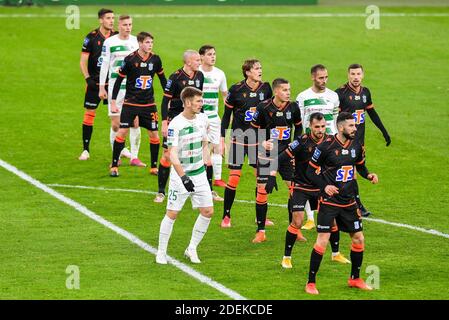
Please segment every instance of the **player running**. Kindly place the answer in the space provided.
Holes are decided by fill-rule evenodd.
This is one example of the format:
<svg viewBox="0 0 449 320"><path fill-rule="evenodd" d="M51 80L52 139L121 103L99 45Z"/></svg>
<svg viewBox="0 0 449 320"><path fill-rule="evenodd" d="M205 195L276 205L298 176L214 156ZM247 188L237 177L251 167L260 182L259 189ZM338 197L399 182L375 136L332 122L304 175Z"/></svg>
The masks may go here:
<svg viewBox="0 0 449 320"><path fill-rule="evenodd" d="M200 213L193 228L190 243L183 254L193 263L201 263L197 253L197 248L207 231L213 212L213 201L206 175L204 163L210 160L210 155L208 147L207 128L207 116L201 113L202 103L202 92L195 88L187 87L182 90L180 97L184 106L182 113L172 119L168 127L168 136L167 140L172 168L169 183L169 193L166 213L160 225L159 242L156 258L156 262L160 264L167 264L167 249L174 223L187 198L191 196L192 208L198 208Z"/></svg>
<svg viewBox="0 0 449 320"><path fill-rule="evenodd" d="M126 78L126 92L120 116L120 128L115 139L113 150L113 157L110 170L110 174L113 178L118 176L118 164L121 151L124 147L126 136L130 127L134 122L135 118L138 117L139 125L147 129L149 137L151 150L155 144L155 140L159 140L158 133L158 116L154 96L154 75L158 75L162 88L165 88L167 82L160 57L152 52L154 38L150 33L144 32L140 32L137 36L137 40L139 45L139 49L127 56L118 72L118 76L112 91L111 110L117 110L116 100L119 93L122 81ZM151 161L152 165L157 163L157 152L151 152Z"/></svg>

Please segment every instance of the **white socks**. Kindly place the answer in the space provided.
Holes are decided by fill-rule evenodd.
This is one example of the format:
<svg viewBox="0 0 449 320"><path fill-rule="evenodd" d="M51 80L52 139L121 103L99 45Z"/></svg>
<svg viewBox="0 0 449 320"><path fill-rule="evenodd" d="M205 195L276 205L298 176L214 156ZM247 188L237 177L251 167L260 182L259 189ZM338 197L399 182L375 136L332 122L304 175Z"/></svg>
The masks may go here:
<svg viewBox="0 0 449 320"><path fill-rule="evenodd" d="M314 221L314 211L312 210L311 209L309 201L307 201L304 210L305 208L305 211L307 215L307 220L309 220Z"/></svg>
<svg viewBox="0 0 449 320"><path fill-rule="evenodd" d="M197 247L203 238L208 229L209 223L210 225L211 218L207 218L199 214L192 231L192 236L190 241L189 248L196 250Z"/></svg>
<svg viewBox="0 0 449 320"><path fill-rule="evenodd" d="M140 148L141 136L141 132L140 127L135 128L131 127L129 133L130 139L131 159L133 159L138 158L139 148Z"/></svg>
<svg viewBox="0 0 449 320"><path fill-rule="evenodd" d="M173 227L175 220L170 219L166 214L161 222L159 236L158 252L160 252L164 254L166 254L169 240L173 229Z"/></svg>
<svg viewBox="0 0 449 320"><path fill-rule="evenodd" d="M214 152L211 156L212 165L213 167L214 179L217 180L221 180L222 172L222 157L220 154L216 154Z"/></svg>
<svg viewBox="0 0 449 320"><path fill-rule="evenodd" d="M112 126L110 129L110 142L112 150L113 150L114 143L117 133L118 132L113 131Z"/></svg>

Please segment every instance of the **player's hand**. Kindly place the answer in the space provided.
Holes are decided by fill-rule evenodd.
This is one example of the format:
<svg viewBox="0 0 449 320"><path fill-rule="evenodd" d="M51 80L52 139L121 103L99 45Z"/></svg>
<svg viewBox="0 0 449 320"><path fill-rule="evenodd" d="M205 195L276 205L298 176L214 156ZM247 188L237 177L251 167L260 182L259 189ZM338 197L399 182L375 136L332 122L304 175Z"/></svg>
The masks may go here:
<svg viewBox="0 0 449 320"><path fill-rule="evenodd" d="M265 150L269 151L273 150L273 143L271 138L270 140L264 141L262 142L262 146Z"/></svg>
<svg viewBox="0 0 449 320"><path fill-rule="evenodd" d="M167 120L162 120L162 128L161 130L163 137L167 137L168 129L168 124Z"/></svg>
<svg viewBox="0 0 449 320"><path fill-rule="evenodd" d="M334 195L339 193L339 189L336 186L332 185L327 185L324 190L326 194L332 197L333 195L334 197Z"/></svg>
<svg viewBox="0 0 449 320"><path fill-rule="evenodd" d="M181 177L181 181L182 180L184 186L188 192L194 192L194 185L193 183L187 175L185 175Z"/></svg>
<svg viewBox="0 0 449 320"><path fill-rule="evenodd" d="M371 181L372 184L377 184L378 182L378 178L377 174L373 173L369 173L371 174L368 174L367 178L370 182Z"/></svg>
<svg viewBox="0 0 449 320"><path fill-rule="evenodd" d="M384 138L386 143L387 148L391 143L391 139L389 135L387 134L385 136L384 134Z"/></svg>
<svg viewBox="0 0 449 320"><path fill-rule="evenodd" d="M116 104L116 100L111 100L111 113L118 113L119 111L119 110Z"/></svg>
<svg viewBox="0 0 449 320"><path fill-rule="evenodd" d="M107 93L104 87L100 86L99 89L99 95L98 95L100 99L107 99Z"/></svg>
<svg viewBox="0 0 449 320"><path fill-rule="evenodd" d="M270 175L269 177L268 175L268 180L265 186L265 190L268 194L272 193L274 187L278 192L278 186L276 180L276 176Z"/></svg>
<svg viewBox="0 0 449 320"><path fill-rule="evenodd" d="M85 78L86 83L89 88L96 91L97 87L96 81L89 76L90 77Z"/></svg>

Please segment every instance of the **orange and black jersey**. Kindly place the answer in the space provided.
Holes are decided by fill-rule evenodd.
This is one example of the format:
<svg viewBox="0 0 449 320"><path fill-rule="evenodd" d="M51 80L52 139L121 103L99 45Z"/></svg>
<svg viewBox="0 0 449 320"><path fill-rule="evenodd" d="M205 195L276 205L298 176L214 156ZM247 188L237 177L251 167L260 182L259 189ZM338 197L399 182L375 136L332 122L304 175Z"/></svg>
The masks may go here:
<svg viewBox="0 0 449 320"><path fill-rule="evenodd" d="M272 98L262 102L257 105L251 124L255 129L265 129L265 137L259 137L265 140L277 140L278 153L279 153L286 149L292 138L297 136L302 132L301 120L301 116L298 104L295 102L287 102L281 106L277 107ZM294 127L295 131L293 134L293 128Z"/></svg>
<svg viewBox="0 0 449 320"><path fill-rule="evenodd" d="M315 149L310 160L307 170L307 176L313 184L320 188L323 199L323 203L336 206L348 206L355 203L355 168L356 166L358 172L362 177L367 178L368 170L365 165L365 156L364 147L356 140L349 140L344 144L335 136L329 136L320 144ZM323 191L327 185L334 185L339 189L337 195L330 197Z"/></svg>
<svg viewBox="0 0 449 320"><path fill-rule="evenodd" d="M347 112L351 113L354 117L357 129L356 138L359 141L363 144L364 143L365 129L365 125L366 111L374 107L372 102L370 90L368 88L360 86L358 91L357 91L347 83L334 91L339 95L340 105L340 112Z"/></svg>
<svg viewBox="0 0 449 320"><path fill-rule="evenodd" d="M181 68L177 70L177 71L170 75L164 90L164 95L161 107L162 113L162 119L167 121L167 117L172 119L179 114L184 110L182 102L180 98L181 91L186 87L194 87L202 91L203 89L204 78L204 74L200 71L195 71L191 77Z"/></svg>
<svg viewBox="0 0 449 320"><path fill-rule="evenodd" d="M246 80L242 80L242 81L232 86L229 90L227 98L225 100L225 111L222 119L221 128L221 136L224 137L226 129L228 129L230 121L231 115L233 115L232 130L240 129L244 131L251 127L251 122L257 106L259 103L272 97L272 91L269 82L260 82L258 87L254 90L246 84Z"/></svg>
<svg viewBox="0 0 449 320"><path fill-rule="evenodd" d="M114 85L112 96L112 99L116 99L123 79L126 77L126 91L124 105L137 106L152 106L155 104L154 95L154 76L157 74L159 78L162 88L164 88L167 81L164 72L161 59L158 55L150 53L150 55L145 59L138 54L138 49L127 56L124 60L118 73L119 75Z"/></svg>
<svg viewBox="0 0 449 320"><path fill-rule="evenodd" d="M317 141L312 138L309 134L303 134L302 136L298 137L291 143L288 146L279 156L279 162L294 159L295 165L295 169L293 179L293 181L298 188L307 191L319 191L320 189L314 185L307 175L307 170L308 166L316 147L322 142L328 138L328 135L324 135L322 139Z"/></svg>
<svg viewBox="0 0 449 320"><path fill-rule="evenodd" d="M82 54L89 54L88 63L88 68L89 76L96 81L99 82L99 76L102 62L102 58L101 54L104 40L118 33L115 31L111 31L105 35L102 34L99 27L88 34L85 38L82 47Z"/></svg>

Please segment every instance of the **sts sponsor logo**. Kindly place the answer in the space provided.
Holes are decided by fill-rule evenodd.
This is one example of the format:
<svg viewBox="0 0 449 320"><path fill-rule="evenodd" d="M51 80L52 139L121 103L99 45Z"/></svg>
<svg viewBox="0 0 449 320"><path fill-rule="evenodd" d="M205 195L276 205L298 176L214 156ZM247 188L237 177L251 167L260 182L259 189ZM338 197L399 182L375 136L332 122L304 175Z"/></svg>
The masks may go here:
<svg viewBox="0 0 449 320"><path fill-rule="evenodd" d="M356 125L361 124L365 122L365 114L364 110L356 110L356 112L352 114L354 118Z"/></svg>
<svg viewBox="0 0 449 320"><path fill-rule="evenodd" d="M140 76L140 77L136 79L135 87L143 90L150 89L152 85L152 80L151 76Z"/></svg>
<svg viewBox="0 0 449 320"><path fill-rule="evenodd" d="M245 118L244 120L249 122L253 120L254 114L256 111L256 107L253 107L251 108L245 112Z"/></svg>
<svg viewBox="0 0 449 320"><path fill-rule="evenodd" d="M336 181L343 182L345 182L353 180L354 176L354 169L352 165L348 165L350 166L342 166L337 172Z"/></svg>
<svg viewBox="0 0 449 320"><path fill-rule="evenodd" d="M291 128L287 127L275 127L277 128L272 128L270 132L270 137L273 139L282 140L286 140L290 139L290 136Z"/></svg>

